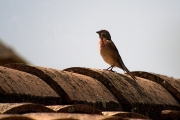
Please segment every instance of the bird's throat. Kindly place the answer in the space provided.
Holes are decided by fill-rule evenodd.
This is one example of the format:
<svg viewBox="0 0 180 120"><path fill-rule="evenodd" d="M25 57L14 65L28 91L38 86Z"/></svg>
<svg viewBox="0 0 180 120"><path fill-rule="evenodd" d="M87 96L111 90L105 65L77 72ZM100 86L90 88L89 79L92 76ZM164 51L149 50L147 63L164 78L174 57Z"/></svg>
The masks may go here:
<svg viewBox="0 0 180 120"><path fill-rule="evenodd" d="M99 48L102 49L105 45L105 44L104 40L100 40L99 43Z"/></svg>

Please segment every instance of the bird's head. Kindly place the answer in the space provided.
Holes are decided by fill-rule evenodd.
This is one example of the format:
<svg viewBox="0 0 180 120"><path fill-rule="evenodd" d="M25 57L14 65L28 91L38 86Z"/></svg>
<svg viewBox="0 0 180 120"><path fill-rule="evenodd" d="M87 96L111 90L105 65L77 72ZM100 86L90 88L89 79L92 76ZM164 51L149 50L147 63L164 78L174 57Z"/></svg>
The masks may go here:
<svg viewBox="0 0 180 120"><path fill-rule="evenodd" d="M102 41L104 37L106 39L108 40L111 40L111 36L109 32L106 30L102 30L95 32L99 34L99 37Z"/></svg>

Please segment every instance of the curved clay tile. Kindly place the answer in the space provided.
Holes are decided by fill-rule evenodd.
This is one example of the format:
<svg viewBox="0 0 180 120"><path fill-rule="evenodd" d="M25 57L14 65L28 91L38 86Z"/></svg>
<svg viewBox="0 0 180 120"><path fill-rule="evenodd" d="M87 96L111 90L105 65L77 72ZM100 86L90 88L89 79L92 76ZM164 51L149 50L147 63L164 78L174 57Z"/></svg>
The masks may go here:
<svg viewBox="0 0 180 120"><path fill-rule="evenodd" d="M89 114L81 114L77 113L79 114L73 113L74 114L70 113L57 113L59 114L55 113L31 113L22 115L23 116L34 119L35 120L136 120L134 119L123 118L116 116L111 116L99 115L93 114L95 115ZM137 119L139 120L143 120L144 119ZM144 120L149 120L150 119L146 119Z"/></svg>
<svg viewBox="0 0 180 120"><path fill-rule="evenodd" d="M17 115L11 115L7 114L5 115L0 115L0 120L36 120L33 118L31 118L27 116Z"/></svg>
<svg viewBox="0 0 180 120"><path fill-rule="evenodd" d="M36 103L47 104L45 105L56 103L56 104L61 103L61 100L57 93L47 84L42 80L38 77L31 74L30 74L16 70L0 66L0 101L1 103L6 102L4 103L11 102L9 103L24 102L32 102Z"/></svg>
<svg viewBox="0 0 180 120"><path fill-rule="evenodd" d="M167 120L173 120L171 119L177 120L175 119L179 120L180 116L180 111L174 110L164 110L160 113L162 114L162 119Z"/></svg>
<svg viewBox="0 0 180 120"><path fill-rule="evenodd" d="M111 112L107 111L106 112L102 112L104 116L105 115L114 116L118 116L124 118L128 118L141 119L149 119L149 117L136 113L130 112L116 111L109 111Z"/></svg>
<svg viewBox="0 0 180 120"><path fill-rule="evenodd" d="M32 113L43 112L56 112L54 111L53 110L49 108L39 104L27 103L0 103L0 113L3 114L19 114L30 113L34 112Z"/></svg>
<svg viewBox="0 0 180 120"><path fill-rule="evenodd" d="M35 75L40 78L48 84L57 94L63 99L63 103L61 104L85 104L89 105L94 106L102 110L121 110L122 108L117 98L100 82L95 79L94 78L79 74L66 71L63 71L50 68L46 68L37 66L33 66L22 64L10 64L5 66L7 67L22 71Z"/></svg>
<svg viewBox="0 0 180 120"><path fill-rule="evenodd" d="M152 73L145 72L141 71L137 71L135 72L131 72L135 75L146 79L148 79L157 83L161 85L171 93L180 101L180 80L172 77L170 77L163 75Z"/></svg>
<svg viewBox="0 0 180 120"><path fill-rule="evenodd" d="M93 78L96 79L106 86L119 100L123 107L123 110L141 113L150 116L155 116L154 113L160 113L162 110L167 109L180 109L180 105L178 101L164 88L159 84L150 80L138 77L137 76L138 80L135 81L125 75L109 71L103 70L94 69L86 68L75 67L71 68L68 68L64 70L85 75ZM159 114L155 114L158 116L159 118L160 114Z"/></svg>
<svg viewBox="0 0 180 120"><path fill-rule="evenodd" d="M82 104L77 104L73 105L59 105L45 106L47 107L54 110L55 111L61 113L80 113L95 114L102 114L100 110L99 110L94 107Z"/></svg>

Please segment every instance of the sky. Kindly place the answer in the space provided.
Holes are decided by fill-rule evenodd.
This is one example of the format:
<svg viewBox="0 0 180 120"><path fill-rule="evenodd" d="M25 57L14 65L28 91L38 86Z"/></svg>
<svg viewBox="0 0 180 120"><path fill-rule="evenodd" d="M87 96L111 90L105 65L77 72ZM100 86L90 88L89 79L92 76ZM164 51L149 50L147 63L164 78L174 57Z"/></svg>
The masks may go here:
<svg viewBox="0 0 180 120"><path fill-rule="evenodd" d="M100 55L98 45L99 37L96 31L103 29L109 30L112 39L116 46L127 68L131 71L143 71L166 75L171 77L180 78L180 4L180 0L89 0L91 1L83 0L0 0L0 37L3 42L26 60L32 65L33 65L57 69L61 70L72 67L83 67L99 69L104 69L110 66L106 63L105 63ZM125 73L121 69L115 68L114 70L121 73Z"/></svg>

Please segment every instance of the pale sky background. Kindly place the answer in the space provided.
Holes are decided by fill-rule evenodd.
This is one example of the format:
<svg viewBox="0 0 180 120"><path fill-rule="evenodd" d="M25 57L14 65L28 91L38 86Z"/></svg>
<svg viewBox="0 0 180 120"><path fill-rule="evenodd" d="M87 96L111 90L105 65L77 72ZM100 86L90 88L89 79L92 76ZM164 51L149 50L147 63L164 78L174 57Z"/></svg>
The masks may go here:
<svg viewBox="0 0 180 120"><path fill-rule="evenodd" d="M53 68L62 70L71 67L85 67L101 69L107 68L110 66L104 62L99 53L98 46L99 37L95 32L101 29L105 29L109 31L113 40L116 45L125 64L130 71L142 71L153 72L170 76L180 78L180 0L88 0L12 0L0 0L0 37L3 41L5 43L33 65ZM115 71L122 73L125 73L116 67Z"/></svg>

